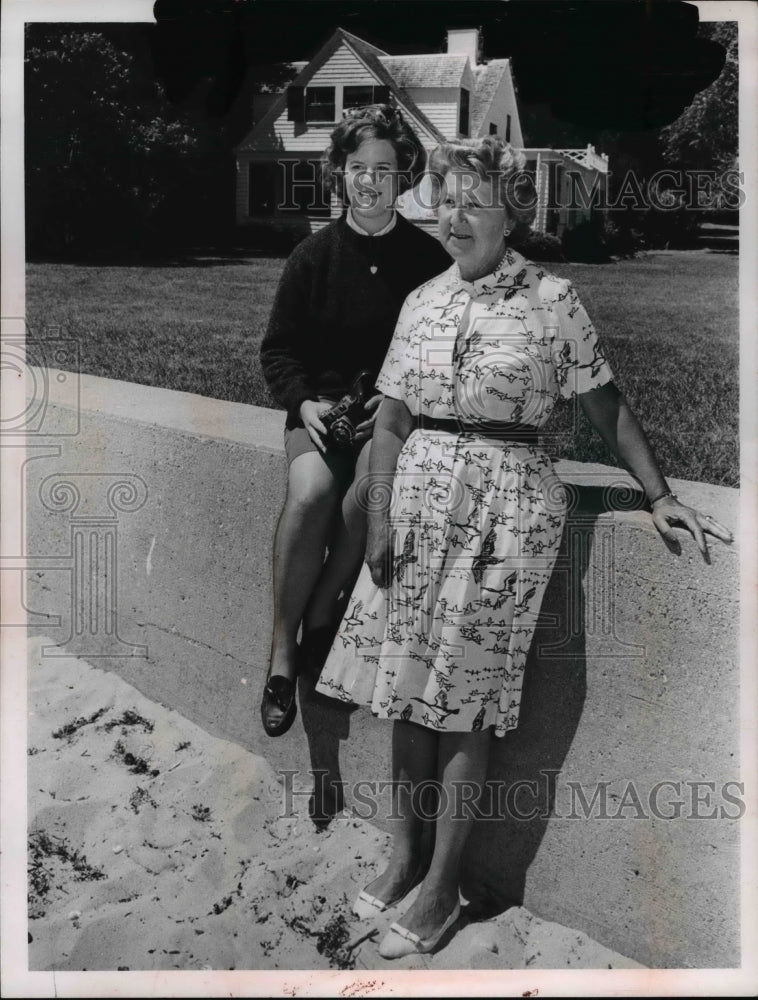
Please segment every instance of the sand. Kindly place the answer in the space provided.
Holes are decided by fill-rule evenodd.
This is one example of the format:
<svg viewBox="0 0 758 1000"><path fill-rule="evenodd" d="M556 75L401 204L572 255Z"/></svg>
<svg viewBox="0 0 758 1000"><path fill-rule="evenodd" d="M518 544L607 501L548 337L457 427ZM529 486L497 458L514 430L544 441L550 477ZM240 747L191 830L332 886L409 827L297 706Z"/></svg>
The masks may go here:
<svg viewBox="0 0 758 1000"><path fill-rule="evenodd" d="M465 915L435 954L386 962L376 949L388 925L404 911L406 902L368 923L351 914L351 901L380 868L388 852L388 836L344 811L319 833L307 816L307 795L296 796L290 814L279 777L262 757L210 735L184 717L148 699L118 677L74 658L41 658L39 638L31 643L28 766L30 868L29 970L288 970L345 968L366 969L600 969L643 968L576 931L547 921L518 906L482 922L468 922Z"/></svg>

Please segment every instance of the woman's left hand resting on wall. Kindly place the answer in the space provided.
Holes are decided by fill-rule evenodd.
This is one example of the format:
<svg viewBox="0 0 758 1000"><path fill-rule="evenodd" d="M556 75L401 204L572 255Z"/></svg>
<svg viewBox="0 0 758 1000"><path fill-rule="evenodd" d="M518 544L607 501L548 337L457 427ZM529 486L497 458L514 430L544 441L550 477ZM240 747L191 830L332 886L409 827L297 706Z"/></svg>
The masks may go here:
<svg viewBox="0 0 758 1000"><path fill-rule="evenodd" d="M727 543L733 540L732 533L710 516L683 504L671 493L661 472L647 437L626 400L612 381L602 386L578 395L583 411L612 451L640 482L648 497L652 499L652 518L654 525L670 548L677 549L679 542L670 525L682 525L693 535L705 560L709 558L705 535L709 534Z"/></svg>

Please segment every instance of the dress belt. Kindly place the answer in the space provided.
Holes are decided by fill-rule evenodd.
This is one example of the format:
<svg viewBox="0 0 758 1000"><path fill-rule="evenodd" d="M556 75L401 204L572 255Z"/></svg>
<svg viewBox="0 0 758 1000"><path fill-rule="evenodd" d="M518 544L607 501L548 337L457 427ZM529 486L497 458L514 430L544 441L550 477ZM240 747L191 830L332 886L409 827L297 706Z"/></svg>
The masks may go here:
<svg viewBox="0 0 758 1000"><path fill-rule="evenodd" d="M537 443L540 429L531 425L502 422L495 422L467 423L455 418L434 418L421 414L416 417L416 425L417 429L440 431L452 434L469 434L482 437L489 437L504 441L519 443Z"/></svg>

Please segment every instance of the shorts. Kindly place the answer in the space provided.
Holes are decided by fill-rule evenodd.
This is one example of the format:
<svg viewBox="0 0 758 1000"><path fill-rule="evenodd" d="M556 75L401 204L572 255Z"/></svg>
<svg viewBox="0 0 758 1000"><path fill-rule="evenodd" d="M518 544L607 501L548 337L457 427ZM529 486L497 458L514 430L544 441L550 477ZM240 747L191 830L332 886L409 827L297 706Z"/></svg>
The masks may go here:
<svg viewBox="0 0 758 1000"><path fill-rule="evenodd" d="M284 432L284 444L288 467L300 455L311 452L319 453L334 475L339 479L351 482L354 476L357 459L365 442L361 443L351 450L327 449L326 453L320 453L301 421L297 417L293 422L287 421ZM320 400L336 403L338 401L325 397L320 397Z"/></svg>

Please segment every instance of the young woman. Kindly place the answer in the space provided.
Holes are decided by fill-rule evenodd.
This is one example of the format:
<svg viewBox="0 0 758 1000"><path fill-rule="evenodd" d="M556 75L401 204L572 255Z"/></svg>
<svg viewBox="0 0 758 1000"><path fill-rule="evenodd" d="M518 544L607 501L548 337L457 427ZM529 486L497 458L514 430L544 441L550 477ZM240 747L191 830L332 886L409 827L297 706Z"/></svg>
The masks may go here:
<svg viewBox="0 0 758 1000"><path fill-rule="evenodd" d="M353 485L367 472L370 441L379 401L373 382L384 359L402 303L410 291L449 266L450 258L435 238L424 233L395 212L396 197L422 175L426 159L423 147L398 110L388 105L375 105L353 110L333 132L323 160L326 170L348 204L345 215L298 245L286 263L261 349L262 368L274 398L287 409L285 448L289 467L287 495L274 540L274 621L269 670L261 706L263 728L272 737L288 731L296 715L296 677L302 664L316 671L328 651L340 614L340 594L349 594L361 563L365 546L365 516ZM369 399L352 448L342 451L329 444L321 417L344 395L362 370L368 372ZM301 648L296 637L302 623Z"/></svg>

